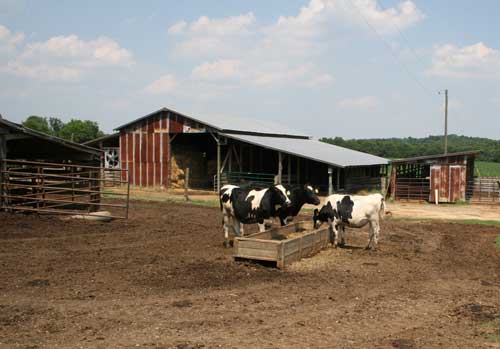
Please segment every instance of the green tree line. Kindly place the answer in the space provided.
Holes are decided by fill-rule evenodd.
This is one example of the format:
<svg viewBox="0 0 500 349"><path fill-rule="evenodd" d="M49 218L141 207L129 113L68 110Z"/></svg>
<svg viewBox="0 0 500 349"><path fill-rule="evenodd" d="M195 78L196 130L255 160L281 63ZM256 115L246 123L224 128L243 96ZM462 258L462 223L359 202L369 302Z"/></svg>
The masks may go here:
<svg viewBox="0 0 500 349"><path fill-rule="evenodd" d="M431 155L442 154L444 150L444 136L429 136L425 138L414 138L410 137L406 138L368 139L343 139L342 137L328 138L322 138L320 141L372 154L391 159L403 158L427 155ZM448 152L456 152L474 150L481 150L477 160L500 163L500 140L476 137L470 137L452 134L448 136Z"/></svg>
<svg viewBox="0 0 500 349"><path fill-rule="evenodd" d="M99 128L97 122L86 120L72 119L66 123L57 118L53 117L49 118L31 115L21 124L26 127L43 133L79 143L81 143L95 139L104 135L104 133Z"/></svg>

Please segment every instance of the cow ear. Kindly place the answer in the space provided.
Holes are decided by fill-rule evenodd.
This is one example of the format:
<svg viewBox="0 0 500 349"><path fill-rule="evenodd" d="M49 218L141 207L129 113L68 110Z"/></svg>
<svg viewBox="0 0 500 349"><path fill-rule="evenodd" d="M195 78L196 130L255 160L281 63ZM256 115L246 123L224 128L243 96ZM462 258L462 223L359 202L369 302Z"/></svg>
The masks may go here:
<svg viewBox="0 0 500 349"><path fill-rule="evenodd" d="M314 190L315 194L319 194L319 190L317 188L315 189Z"/></svg>

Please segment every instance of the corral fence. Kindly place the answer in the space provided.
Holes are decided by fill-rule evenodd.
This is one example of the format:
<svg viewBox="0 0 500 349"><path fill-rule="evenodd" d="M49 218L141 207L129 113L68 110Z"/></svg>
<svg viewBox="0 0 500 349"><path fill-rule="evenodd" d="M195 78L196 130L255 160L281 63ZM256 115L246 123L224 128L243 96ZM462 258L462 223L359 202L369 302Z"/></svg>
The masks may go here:
<svg viewBox="0 0 500 349"><path fill-rule="evenodd" d="M430 180L423 178L396 178L396 185L395 198L396 200L419 201L428 201L430 197Z"/></svg>
<svg viewBox="0 0 500 349"><path fill-rule="evenodd" d="M0 183L0 201L2 209L11 212L32 212L44 214L86 215L98 216L97 211L104 210L109 211L110 215L105 217L128 219L129 203L129 183L127 170L121 169L109 169L101 167L79 165L18 160L12 160L6 159L1 163L2 175L2 183ZM127 192L113 191L113 187L125 187Z"/></svg>
<svg viewBox="0 0 500 349"><path fill-rule="evenodd" d="M500 190L499 185L500 181L500 177L476 177L467 181L466 194L466 199L472 202L485 203L500 203Z"/></svg>

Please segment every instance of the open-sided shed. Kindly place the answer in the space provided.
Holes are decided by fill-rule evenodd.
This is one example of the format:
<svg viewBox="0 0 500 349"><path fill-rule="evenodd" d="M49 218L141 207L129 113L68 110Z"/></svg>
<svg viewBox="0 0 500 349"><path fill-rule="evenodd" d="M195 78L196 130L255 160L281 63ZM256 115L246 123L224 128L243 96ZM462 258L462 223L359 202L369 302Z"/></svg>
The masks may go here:
<svg viewBox="0 0 500 349"><path fill-rule="evenodd" d="M117 170L119 180L109 179L101 165L101 151L97 149L41 133L9 121L0 117L0 209L15 212L30 212L60 214L89 214L103 207L112 210L111 214L118 218L126 218L128 210L128 194L115 194L127 197L127 204L104 203L102 194L105 186L112 186L127 183L127 171ZM125 180L121 180L121 172L124 172Z"/></svg>
<svg viewBox="0 0 500 349"><path fill-rule="evenodd" d="M480 151L466 151L452 153L401 159L391 161L392 167L390 185L390 192L392 197L396 200L415 200L435 202L455 202L467 200L473 196L474 170L475 158Z"/></svg>
<svg viewBox="0 0 500 349"><path fill-rule="evenodd" d="M120 133L120 157L121 167L129 169L131 182L135 186L176 188L184 185L185 171L188 167L190 171L190 186L195 188L216 189L228 182L234 183L249 182L264 184L277 182L294 184L308 182L321 188L323 192L342 191L355 191L363 189L381 188L388 160L383 158L313 140L309 136L270 122L224 117L209 116L201 118L188 116L167 108L163 108L152 113L116 128Z"/></svg>

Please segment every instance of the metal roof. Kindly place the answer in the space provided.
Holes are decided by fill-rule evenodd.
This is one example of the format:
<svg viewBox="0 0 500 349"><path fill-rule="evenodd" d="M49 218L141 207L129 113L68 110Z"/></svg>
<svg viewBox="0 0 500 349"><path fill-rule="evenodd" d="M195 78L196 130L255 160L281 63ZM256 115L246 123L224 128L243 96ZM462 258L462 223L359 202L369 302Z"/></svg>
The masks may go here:
<svg viewBox="0 0 500 349"><path fill-rule="evenodd" d="M58 144L64 147L72 149L78 151L80 151L96 155L100 155L100 150L84 145L73 142L60 138L53 136L48 135L44 133L28 128L16 123L7 120L3 118L0 118L0 125L14 131L14 132L23 134L31 136L36 138L40 138L52 143Z"/></svg>
<svg viewBox="0 0 500 349"><path fill-rule="evenodd" d="M147 115L129 122L116 128L116 130L122 129L138 122L144 120L162 112L168 112L176 114L195 121L210 127L218 131L226 133L264 134L269 135L306 138L310 137L276 122L242 118L233 116L213 115L206 115L202 118L189 116L168 108L162 108Z"/></svg>
<svg viewBox="0 0 500 349"><path fill-rule="evenodd" d="M442 154L432 155L413 157L400 159L396 159L389 161L392 163L397 163L412 162L429 160L434 159L451 157L458 156L476 155L480 153L480 151L478 150L473 150L469 151L465 151L452 153Z"/></svg>
<svg viewBox="0 0 500 349"><path fill-rule="evenodd" d="M379 165L385 165L389 163L388 159L326 143L310 139L306 139L259 136L247 135L223 134L227 137L255 145L309 159L338 167L349 167Z"/></svg>

